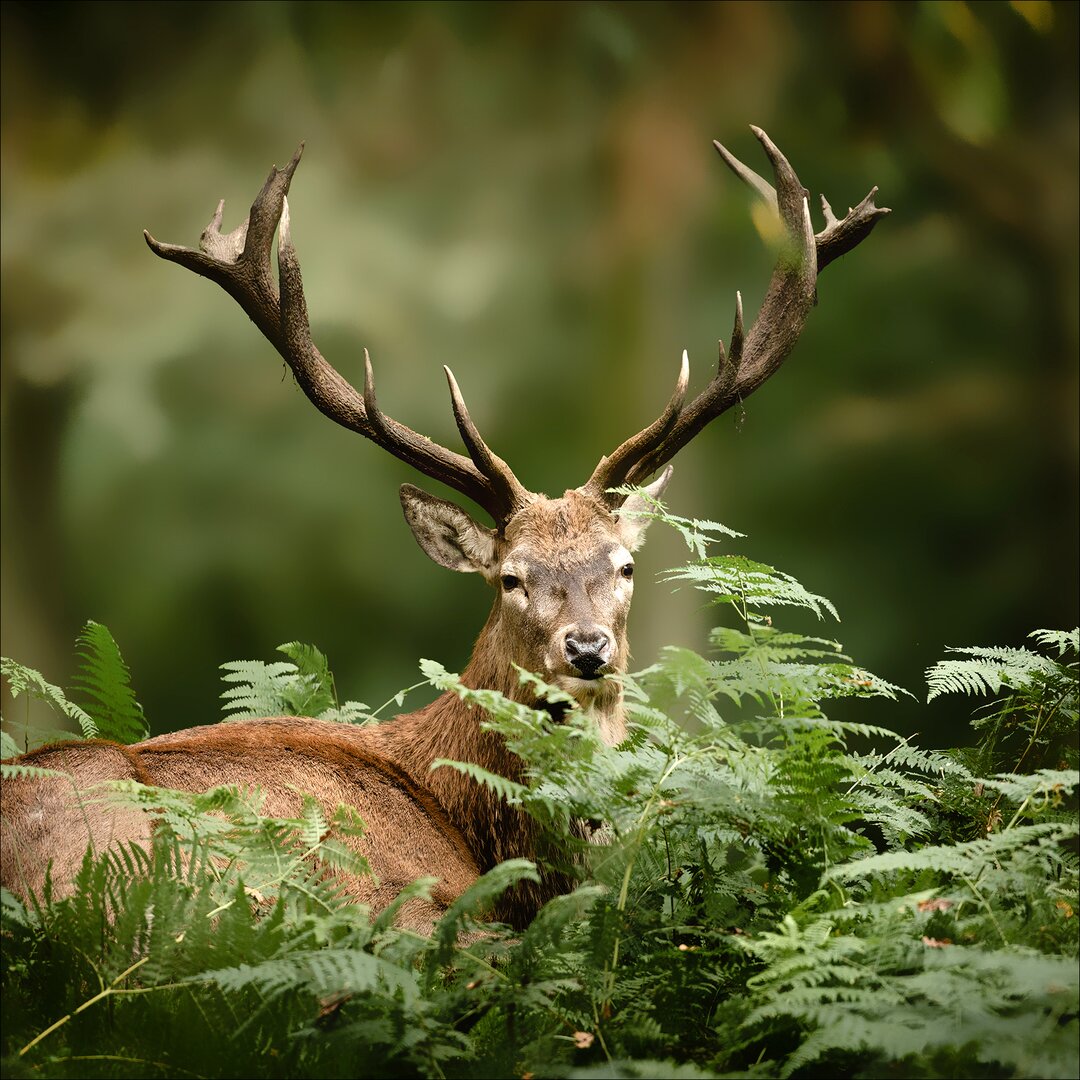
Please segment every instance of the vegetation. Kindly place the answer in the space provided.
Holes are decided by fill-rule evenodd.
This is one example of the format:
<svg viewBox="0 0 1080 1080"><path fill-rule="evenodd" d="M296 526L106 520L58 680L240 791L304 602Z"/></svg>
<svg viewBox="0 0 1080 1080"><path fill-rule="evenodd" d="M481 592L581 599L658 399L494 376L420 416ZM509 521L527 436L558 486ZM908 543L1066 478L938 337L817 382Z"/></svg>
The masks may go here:
<svg viewBox="0 0 1080 1080"><path fill-rule="evenodd" d="M528 764L526 783L512 783L463 762L456 765L542 821L578 887L547 905L523 934L484 921L491 897L537 869L522 859L493 868L426 937L394 928L394 909L378 914L342 903L331 869L364 870L329 834L363 827L345 807L331 823L312 800L295 821L262 816L259 792L222 788L195 796L116 782L87 796L152 805L161 822L152 848L87 854L74 896L3 897L4 1072L12 1076L399 1076L470 1077L1075 1076L1078 1068L1077 632L1035 631L1029 648L960 648L928 671L930 698L959 693L991 698L974 720L975 745L947 752L922 749L881 727L827 718L826 706L839 698L895 697L903 691L852 663L836 641L782 630L772 619L781 607L832 616L832 606L787 575L740 556L707 554L721 527L672 517L655 509L687 539L696 560L668 577L692 585L732 616L711 634L709 657L674 647L626 683L631 735L619 748L600 744L584 715L570 711L562 722L486 691L469 690L436 663L422 664L427 681L474 702ZM30 669L4 661L12 694L37 696L93 737L138 738L144 725L116 644L104 628L90 623L80 639L79 705ZM352 723L374 721L365 706L339 703L325 656L296 642L282 648L289 662L225 664L225 719L298 709ZM575 818L604 822L588 844L570 826ZM5 734L4 756L19 749Z"/></svg>

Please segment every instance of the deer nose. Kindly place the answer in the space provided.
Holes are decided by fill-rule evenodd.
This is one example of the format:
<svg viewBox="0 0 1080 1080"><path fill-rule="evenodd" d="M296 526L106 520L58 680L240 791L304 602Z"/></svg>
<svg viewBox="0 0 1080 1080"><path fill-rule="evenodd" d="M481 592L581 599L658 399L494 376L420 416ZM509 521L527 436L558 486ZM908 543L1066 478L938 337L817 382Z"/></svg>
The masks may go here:
<svg viewBox="0 0 1080 1080"><path fill-rule="evenodd" d="M567 662L579 672L582 677L589 679L598 677L599 670L609 661L612 651L612 639L607 632L596 626L578 626L570 630L566 635L564 641L564 651Z"/></svg>

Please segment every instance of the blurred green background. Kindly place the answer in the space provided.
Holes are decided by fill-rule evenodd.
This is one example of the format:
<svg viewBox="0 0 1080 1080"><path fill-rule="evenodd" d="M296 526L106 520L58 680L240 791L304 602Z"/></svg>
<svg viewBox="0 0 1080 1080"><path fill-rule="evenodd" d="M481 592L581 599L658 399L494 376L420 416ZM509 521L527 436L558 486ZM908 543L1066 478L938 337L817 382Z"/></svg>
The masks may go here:
<svg viewBox="0 0 1080 1080"><path fill-rule="evenodd" d="M680 455L668 499L675 513L716 518L750 535L741 550L790 572L837 603L844 621L834 632L872 669L921 693L922 671L948 644L1017 643L1035 626L1074 626L1077 618L1077 4L1022 3L4 4L2 44L2 651L66 683L77 629L89 617L108 624L121 644L155 731L210 721L218 714L217 663L267 657L285 639L313 641L331 656L342 695L375 704L415 679L420 655L460 669L491 600L483 584L428 563L405 529L396 494L409 469L316 414L244 314L216 286L152 257L140 232L192 246L222 196L229 228L241 220L270 167L307 140L289 202L317 342L348 379L362 380L362 347L370 347L385 409L404 422L458 449L440 365L452 365L484 434L528 487L557 493L584 480L599 456L660 411L686 347L700 388L730 328L736 287L754 313L767 284L771 257L754 228L749 198L712 151L714 137L764 172L749 122L770 132L809 187L843 210L876 184L893 213L861 248L824 271L819 305L786 368L748 403L743 421L726 415ZM644 552L631 634L640 667L666 642L702 647L709 618L694 597L646 580L684 556L676 539L653 534ZM943 742L958 735L962 702L927 713L913 703L860 715Z"/></svg>

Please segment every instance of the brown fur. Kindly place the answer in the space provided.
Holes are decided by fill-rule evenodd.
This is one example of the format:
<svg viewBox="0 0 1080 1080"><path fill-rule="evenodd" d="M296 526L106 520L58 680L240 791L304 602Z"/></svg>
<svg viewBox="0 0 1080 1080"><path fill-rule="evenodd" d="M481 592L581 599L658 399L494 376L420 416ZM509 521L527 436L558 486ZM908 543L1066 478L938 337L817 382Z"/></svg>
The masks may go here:
<svg viewBox="0 0 1080 1080"><path fill-rule="evenodd" d="M266 794L265 811L274 816L296 816L303 791L315 795L329 814L341 803L352 805L367 825L363 838L347 841L369 860L375 876L348 880L350 897L381 910L412 880L430 874L440 878L429 901L411 900L398 921L415 928L427 928L480 874L507 858L537 856L538 830L533 820L453 768L430 769L437 758L473 762L512 779L521 778L521 764L497 735L481 729L482 713L446 693L427 707L380 725L361 727L290 717L215 724L162 735L128 748L105 742L69 743L43 748L18 760L66 772L70 778L23 778L4 781L2 795L3 830L0 869L3 884L19 893L40 892L50 862L58 890L68 888L90 841L98 852L121 840L148 844L152 820L140 810L120 810L93 797L93 784L124 777L152 785L198 792L220 784L260 787ZM521 576L529 598L500 590L462 680L531 703L513 667L515 663L566 685L592 713L604 737L614 744L624 733L621 696L617 682L576 680L552 642L560 626L587 621L611 627L615 647L609 670L623 672L628 655L625 629L630 590L611 557L637 541L601 503L577 491L558 499L538 498L509 522L504 536L479 536L478 545L496 560L480 569L498 587L504 567ZM546 873L540 883L525 883L502 899L494 915L517 926L525 925L541 904L568 884L559 874ZM455 525L481 530L456 507ZM440 541L424 535L422 546Z"/></svg>

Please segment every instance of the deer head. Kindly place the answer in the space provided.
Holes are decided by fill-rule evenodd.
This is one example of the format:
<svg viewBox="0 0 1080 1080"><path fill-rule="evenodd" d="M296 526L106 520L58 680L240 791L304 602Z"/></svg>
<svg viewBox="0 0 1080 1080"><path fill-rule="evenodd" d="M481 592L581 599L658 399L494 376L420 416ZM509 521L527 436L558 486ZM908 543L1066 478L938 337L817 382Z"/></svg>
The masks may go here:
<svg viewBox="0 0 1080 1080"><path fill-rule="evenodd" d="M284 359L312 404L334 421L370 439L423 474L443 482L488 512L495 526L480 524L459 507L406 484L400 491L405 517L422 549L440 566L480 574L496 591L496 600L465 676L475 683L515 693L514 664L538 673L589 706L618 704L619 687L602 676L625 672L628 658L626 620L632 594L633 552L643 540L643 520L629 512L642 508L640 496L619 494L612 489L640 485L659 472L645 492L658 498L671 476L670 459L711 421L752 393L776 371L794 346L816 297L817 272L829 262L858 244L887 210L874 207L875 189L840 221L822 197L826 228L815 237L805 191L786 159L762 130L753 129L773 165L775 188L716 143L723 160L780 216L787 238L757 320L744 334L741 298L737 293L730 351L721 344L718 367L707 386L688 403L689 366L685 352L673 395L657 419L601 460L585 483L554 500L525 489L507 464L488 447L471 418L453 374L445 368L453 412L468 458L437 444L384 414L377 403L371 361L365 349L363 391L356 390L326 361L312 341L298 258L292 242L287 192L304 146L283 169L273 169L244 222L229 234L220 232L224 203L220 203L196 250L145 239L156 254L214 280L232 295ZM277 283L270 263L274 230L279 231Z"/></svg>

